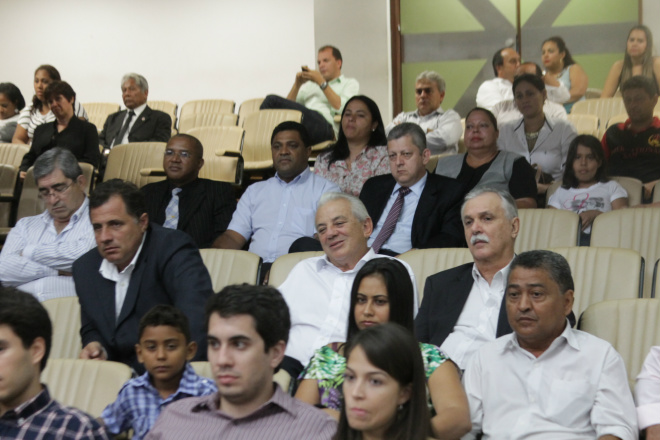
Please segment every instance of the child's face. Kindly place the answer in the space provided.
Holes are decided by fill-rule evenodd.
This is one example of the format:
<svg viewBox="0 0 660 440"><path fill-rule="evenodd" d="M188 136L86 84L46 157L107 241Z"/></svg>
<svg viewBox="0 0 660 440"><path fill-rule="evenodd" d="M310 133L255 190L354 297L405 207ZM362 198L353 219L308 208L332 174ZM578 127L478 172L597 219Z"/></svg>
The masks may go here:
<svg viewBox="0 0 660 440"><path fill-rule="evenodd" d="M577 148L577 153L573 165L574 172L577 179L580 183L590 183L595 182L595 177L598 169L601 165L601 162L595 157L590 148L584 146L579 144Z"/></svg>
<svg viewBox="0 0 660 440"><path fill-rule="evenodd" d="M149 326L145 328L139 342L136 346L136 350L139 362L143 363L152 378L154 386L158 388L160 384L165 384L169 381L180 380L186 362L192 359L196 351L196 346L194 342L186 343L185 335L172 326L163 325L161 326Z"/></svg>

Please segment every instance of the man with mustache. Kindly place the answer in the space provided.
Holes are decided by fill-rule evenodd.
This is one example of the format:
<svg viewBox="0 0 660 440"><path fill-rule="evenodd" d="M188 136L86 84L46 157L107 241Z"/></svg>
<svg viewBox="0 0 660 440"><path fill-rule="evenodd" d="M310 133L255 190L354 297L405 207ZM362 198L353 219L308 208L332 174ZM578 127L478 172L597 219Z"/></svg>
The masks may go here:
<svg viewBox="0 0 660 440"><path fill-rule="evenodd" d="M505 296L506 311L513 333L482 346L474 355L463 377L471 411L472 431L466 438L474 438L481 433L483 439L569 439L632 440L638 437L635 409L623 360L609 343L587 333L572 329L566 318L572 308L574 297L574 285L569 265L563 257L550 251L536 250L522 253L511 262Z"/></svg>

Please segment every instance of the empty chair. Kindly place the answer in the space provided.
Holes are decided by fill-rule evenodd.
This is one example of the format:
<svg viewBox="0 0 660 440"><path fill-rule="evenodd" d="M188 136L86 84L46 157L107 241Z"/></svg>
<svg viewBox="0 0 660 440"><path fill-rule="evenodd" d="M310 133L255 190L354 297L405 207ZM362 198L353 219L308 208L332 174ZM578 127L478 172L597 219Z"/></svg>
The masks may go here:
<svg viewBox="0 0 660 440"><path fill-rule="evenodd" d="M636 376L640 371L645 358L652 346L660 344L660 299L625 299L600 302L589 306L581 317L579 328L611 343L624 359L630 385L633 389Z"/></svg>
<svg viewBox="0 0 660 440"><path fill-rule="evenodd" d="M591 247L610 247L630 249L637 251L644 258L645 266L643 289L645 297L649 297L652 289L653 264L660 256L660 208L633 208L617 210L599 215L594 221L592 229Z"/></svg>
<svg viewBox="0 0 660 440"><path fill-rule="evenodd" d="M186 133L200 140L204 148L204 156L205 160L209 157L215 155L223 155L230 152L241 155L243 146L245 133L243 128L235 126L204 126L191 129Z"/></svg>
<svg viewBox="0 0 660 440"><path fill-rule="evenodd" d="M621 114L626 112L622 97L610 97L612 98L591 99L575 102L571 111L572 114L589 114L596 115L601 122L600 131L601 136L605 130L605 122L615 115Z"/></svg>
<svg viewBox="0 0 660 440"><path fill-rule="evenodd" d="M243 149L243 157L245 161L245 171L254 171L270 169L273 165L270 143L273 130L279 123L286 121L291 121L300 122L302 118L302 112L295 110L261 110L246 116L243 126L245 130L245 137Z"/></svg>
<svg viewBox="0 0 660 440"><path fill-rule="evenodd" d="M515 252L519 253L530 250L543 249L547 249L551 247L560 247L577 246L579 235L579 216L570 211L555 209L518 209L520 221L520 230L515 243Z"/></svg>
<svg viewBox="0 0 660 440"><path fill-rule="evenodd" d="M244 121L246 116L252 113L259 111L261 105L265 98L253 98L242 102L239 108L238 114L239 118L238 123L239 126L243 126Z"/></svg>
<svg viewBox="0 0 660 440"><path fill-rule="evenodd" d="M468 248L443 248L441 249L415 249L402 254L397 257L410 265L416 278L419 301L421 305L426 279L430 276L439 272L459 266L474 261Z"/></svg>
<svg viewBox="0 0 660 440"><path fill-rule="evenodd" d="M88 121L94 124L99 132L103 129L105 123L108 116L120 110L120 105L115 103L101 102L92 102L83 104L88 116Z"/></svg>
<svg viewBox="0 0 660 440"><path fill-rule="evenodd" d="M302 252L283 255L279 257L273 262L268 279L268 285L275 287L279 287L286 279L290 272L296 264L305 259L324 255L324 252L320 251L312 251L308 252Z"/></svg>
<svg viewBox="0 0 660 440"><path fill-rule="evenodd" d="M53 325L53 334L50 358L73 359L78 359L82 346L80 335L81 315L79 302L77 297L70 297L58 298L45 301L42 304L47 310Z"/></svg>
<svg viewBox="0 0 660 440"><path fill-rule="evenodd" d="M133 143L114 146L108 155L108 159L104 177L104 181L117 178L132 182L139 187L141 187L148 183L160 181L165 179L165 174L163 168L163 159L166 143L162 142L145 142L143 143Z"/></svg>
<svg viewBox="0 0 660 440"><path fill-rule="evenodd" d="M41 376L41 381L47 385L51 396L64 405L78 408L95 417L99 417L106 406L114 401L123 384L131 378L132 374L131 368L124 364L110 361L106 361L75 359L58 359L50 358Z"/></svg>
<svg viewBox="0 0 660 440"><path fill-rule="evenodd" d="M587 88L587 90L585 94L585 98L588 99L597 99L601 97L602 93L602 89L592 88Z"/></svg>
<svg viewBox="0 0 660 440"><path fill-rule="evenodd" d="M235 102L231 100L219 99L207 99L203 100L194 100L186 102L181 108L180 117L183 118L189 115L198 114L216 114L221 113L230 114L234 113L235 106Z"/></svg>
<svg viewBox="0 0 660 440"><path fill-rule="evenodd" d="M573 308L574 313L577 318L589 305L606 300L623 299L633 299L641 296L642 259L638 252L629 249L607 248L577 247L550 248L550 250L565 257L569 264L574 281L575 289L575 298Z"/></svg>
<svg viewBox="0 0 660 440"><path fill-rule="evenodd" d="M167 101L154 101L148 100L147 104L150 108L154 110L158 110L167 113L171 117L172 123L172 131L175 131L176 116L178 105L174 103Z"/></svg>
<svg viewBox="0 0 660 440"><path fill-rule="evenodd" d="M261 262L261 257L248 251L220 249L201 249L200 252L202 259L211 277L214 292L218 292L228 285L245 283L252 284L256 284L258 279Z"/></svg>
<svg viewBox="0 0 660 440"><path fill-rule="evenodd" d="M599 134L599 120L598 116L590 114L578 114L572 113L567 115L567 119L574 125L579 135L580 134L585 134L592 135L597 137Z"/></svg>
<svg viewBox="0 0 660 440"><path fill-rule="evenodd" d="M23 157L29 150L29 146L22 144L14 144L0 143L0 226L5 227L9 226L9 216L12 204L15 203L14 195L18 173L18 169L21 163Z"/></svg>
<svg viewBox="0 0 660 440"><path fill-rule="evenodd" d="M190 130L199 127L233 126L237 126L238 115L231 113L196 113L183 116L179 119L178 128L179 133L186 133L190 134Z"/></svg>

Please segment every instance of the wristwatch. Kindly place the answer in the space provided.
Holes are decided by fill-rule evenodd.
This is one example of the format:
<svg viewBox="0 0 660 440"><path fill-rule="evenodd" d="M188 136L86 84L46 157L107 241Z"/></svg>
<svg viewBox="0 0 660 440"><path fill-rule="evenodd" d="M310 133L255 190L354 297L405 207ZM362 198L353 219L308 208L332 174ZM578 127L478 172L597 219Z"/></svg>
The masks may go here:
<svg viewBox="0 0 660 440"><path fill-rule="evenodd" d="M328 86L328 82L326 81L325 81L319 86L322 91L324 91Z"/></svg>

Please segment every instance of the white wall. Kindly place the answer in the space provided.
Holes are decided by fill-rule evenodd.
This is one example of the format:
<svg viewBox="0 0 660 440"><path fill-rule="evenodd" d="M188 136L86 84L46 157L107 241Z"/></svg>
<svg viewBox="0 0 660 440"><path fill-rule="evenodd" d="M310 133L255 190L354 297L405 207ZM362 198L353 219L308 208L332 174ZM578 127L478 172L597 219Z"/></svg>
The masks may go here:
<svg viewBox="0 0 660 440"><path fill-rule="evenodd" d="M660 0L642 0L642 10L643 16L642 23L649 27L654 37L654 48L653 55L660 56L660 20L657 19L660 17Z"/></svg>
<svg viewBox="0 0 660 440"><path fill-rule="evenodd" d="M4 42L0 46L0 81L12 81L19 87L27 100L31 100L33 93L32 81L34 69L41 64L53 64L73 87L82 102L104 101L121 103L120 80L124 73L134 71L145 76L150 84L149 99L174 101L180 105L189 100L204 98L223 98L236 100L238 106L243 100L272 93L287 95L300 64L314 65L316 60L314 36L314 7L310 0L91 0L0 0L0 15L3 19Z"/></svg>

